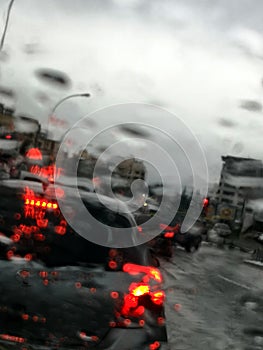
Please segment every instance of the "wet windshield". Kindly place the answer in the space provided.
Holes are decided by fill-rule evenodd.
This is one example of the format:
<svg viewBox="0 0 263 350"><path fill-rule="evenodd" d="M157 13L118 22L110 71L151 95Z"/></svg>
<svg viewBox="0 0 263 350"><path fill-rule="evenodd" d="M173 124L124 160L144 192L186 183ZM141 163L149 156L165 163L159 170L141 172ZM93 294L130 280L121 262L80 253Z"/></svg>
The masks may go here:
<svg viewBox="0 0 263 350"><path fill-rule="evenodd" d="M31 349L57 348L62 349L180 349L213 350L261 349L263 345L262 323L263 319L263 159L261 147L263 124L263 47L262 0L232 0L151 0L63 0L0 0L0 312L0 348Z"/></svg>

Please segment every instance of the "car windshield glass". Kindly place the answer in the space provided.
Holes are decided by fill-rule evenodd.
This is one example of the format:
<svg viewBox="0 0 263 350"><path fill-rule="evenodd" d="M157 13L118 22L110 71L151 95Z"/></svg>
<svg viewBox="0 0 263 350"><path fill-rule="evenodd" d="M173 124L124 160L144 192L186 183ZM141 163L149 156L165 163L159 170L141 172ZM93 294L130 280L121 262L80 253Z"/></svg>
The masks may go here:
<svg viewBox="0 0 263 350"><path fill-rule="evenodd" d="M0 0L0 342L4 349L11 347L22 349L113 349L118 345L120 350L139 349L258 350L263 348L263 283L263 155L262 151L263 107L263 0L44 0Z"/></svg>

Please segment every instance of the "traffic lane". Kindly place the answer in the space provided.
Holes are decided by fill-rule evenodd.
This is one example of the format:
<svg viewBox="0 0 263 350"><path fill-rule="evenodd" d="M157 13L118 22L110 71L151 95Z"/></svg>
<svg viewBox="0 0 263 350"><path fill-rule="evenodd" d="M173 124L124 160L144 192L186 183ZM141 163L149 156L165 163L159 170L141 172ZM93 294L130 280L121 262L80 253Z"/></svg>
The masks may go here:
<svg viewBox="0 0 263 350"><path fill-rule="evenodd" d="M243 261L248 255L235 250L222 250L208 246L202 246L200 250L194 254L187 254L182 250L177 248L174 257L169 262L161 259L161 269L165 279L165 288L167 297L166 304L166 312L168 336L172 349L184 350L189 349L203 350L210 349L218 350L263 349L263 332L261 328L263 320L263 270L244 264Z"/></svg>

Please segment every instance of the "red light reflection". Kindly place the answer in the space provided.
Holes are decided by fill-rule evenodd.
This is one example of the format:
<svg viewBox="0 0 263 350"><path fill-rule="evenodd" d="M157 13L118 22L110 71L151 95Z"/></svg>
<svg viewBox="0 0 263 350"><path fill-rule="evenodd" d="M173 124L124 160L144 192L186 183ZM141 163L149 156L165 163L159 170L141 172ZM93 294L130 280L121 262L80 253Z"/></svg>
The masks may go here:
<svg viewBox="0 0 263 350"><path fill-rule="evenodd" d="M42 160L42 155L41 151L37 148L32 148L28 150L26 154L26 157L33 160Z"/></svg>
<svg viewBox="0 0 263 350"><path fill-rule="evenodd" d="M175 233L170 231L169 231L165 233L164 236L166 238L173 238Z"/></svg>
<svg viewBox="0 0 263 350"><path fill-rule="evenodd" d="M0 334L0 339L19 343L24 343L26 341L25 338L14 336L6 334Z"/></svg>
<svg viewBox="0 0 263 350"><path fill-rule="evenodd" d="M149 345L149 350L158 350L160 347L160 343L157 341L155 341L155 342Z"/></svg>
<svg viewBox="0 0 263 350"><path fill-rule="evenodd" d="M126 263L123 267L123 271L128 273L132 275L132 274L136 275L141 273L145 273L146 274L151 278L152 278L158 282L162 282L162 276L159 270L156 268L149 266L144 266L128 263Z"/></svg>
<svg viewBox="0 0 263 350"><path fill-rule="evenodd" d="M61 174L63 170L62 168L58 168L53 164L45 167L41 167L37 165L32 165L29 170L32 174L40 176L47 179L51 182L54 182L54 179L58 178Z"/></svg>
<svg viewBox="0 0 263 350"><path fill-rule="evenodd" d="M66 233L66 228L63 226L56 226L55 229L55 233L59 235L65 235Z"/></svg>

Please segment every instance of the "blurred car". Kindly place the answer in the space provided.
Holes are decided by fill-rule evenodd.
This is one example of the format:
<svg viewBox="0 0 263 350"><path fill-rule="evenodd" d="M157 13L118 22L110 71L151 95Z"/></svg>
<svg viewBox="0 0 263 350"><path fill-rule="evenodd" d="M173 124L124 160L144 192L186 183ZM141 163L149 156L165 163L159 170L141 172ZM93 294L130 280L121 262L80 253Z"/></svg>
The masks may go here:
<svg viewBox="0 0 263 350"><path fill-rule="evenodd" d="M214 243L220 246L221 245L223 245L225 241L224 237L220 237L216 232L215 230L211 229L212 230L208 230L207 237L207 241L213 243Z"/></svg>
<svg viewBox="0 0 263 350"><path fill-rule="evenodd" d="M221 237L225 237L230 236L232 232L229 226L230 225L228 225L224 223L216 223L210 231L212 230L213 231L219 236Z"/></svg>
<svg viewBox="0 0 263 350"><path fill-rule="evenodd" d="M179 223L173 226L160 225L160 228L164 230L154 239L152 243L153 249L157 254L163 255L167 257L172 257L173 253L173 246L179 245L185 249L189 253L193 252L199 249L202 241L203 226L196 224L191 227L187 232L183 233L181 231L181 227Z"/></svg>
<svg viewBox="0 0 263 350"><path fill-rule="evenodd" d="M187 232L183 233L182 233L180 229L179 232L174 236L175 240L175 243L178 244L184 248L185 248L186 252L190 253L195 251L198 250L201 244L202 240L202 231L203 227L201 227L197 224L194 224Z"/></svg>
<svg viewBox="0 0 263 350"><path fill-rule="evenodd" d="M224 223L216 223L212 229L216 231L216 232L219 236L224 237L230 236L232 232L229 226L230 225L228 225Z"/></svg>
<svg viewBox="0 0 263 350"><path fill-rule="evenodd" d="M226 243L226 238L230 236L232 233L231 229L230 229L229 225L228 225L224 223L216 223L207 233L207 240L210 242L215 243L220 246L224 245L225 241Z"/></svg>
<svg viewBox="0 0 263 350"><path fill-rule="evenodd" d="M41 349L59 348L64 349L136 349L161 349L167 345L164 308L165 294L162 287L162 275L156 267L148 246L144 244L125 248L111 248L93 243L79 235L68 225L61 212L53 192L43 187L38 182L19 180L6 180L1 182L0 187L5 199L0 208L0 213L9 217L10 222L13 216L13 227L4 227L1 239L2 252L0 294L0 340L5 346L14 344L20 348ZM80 191L83 202L93 217L104 223L96 234L103 235L107 238L114 234L114 227L129 227L134 234L138 234L135 221L132 216L116 209L121 204L110 198L105 198L106 207L99 201L95 194ZM67 195L69 211L73 213L76 208L74 194L69 191ZM94 229L87 219L83 224L87 232Z"/></svg>
<svg viewBox="0 0 263 350"><path fill-rule="evenodd" d="M256 237L255 235L255 240L260 243L263 244L263 233L261 232L257 232Z"/></svg>

